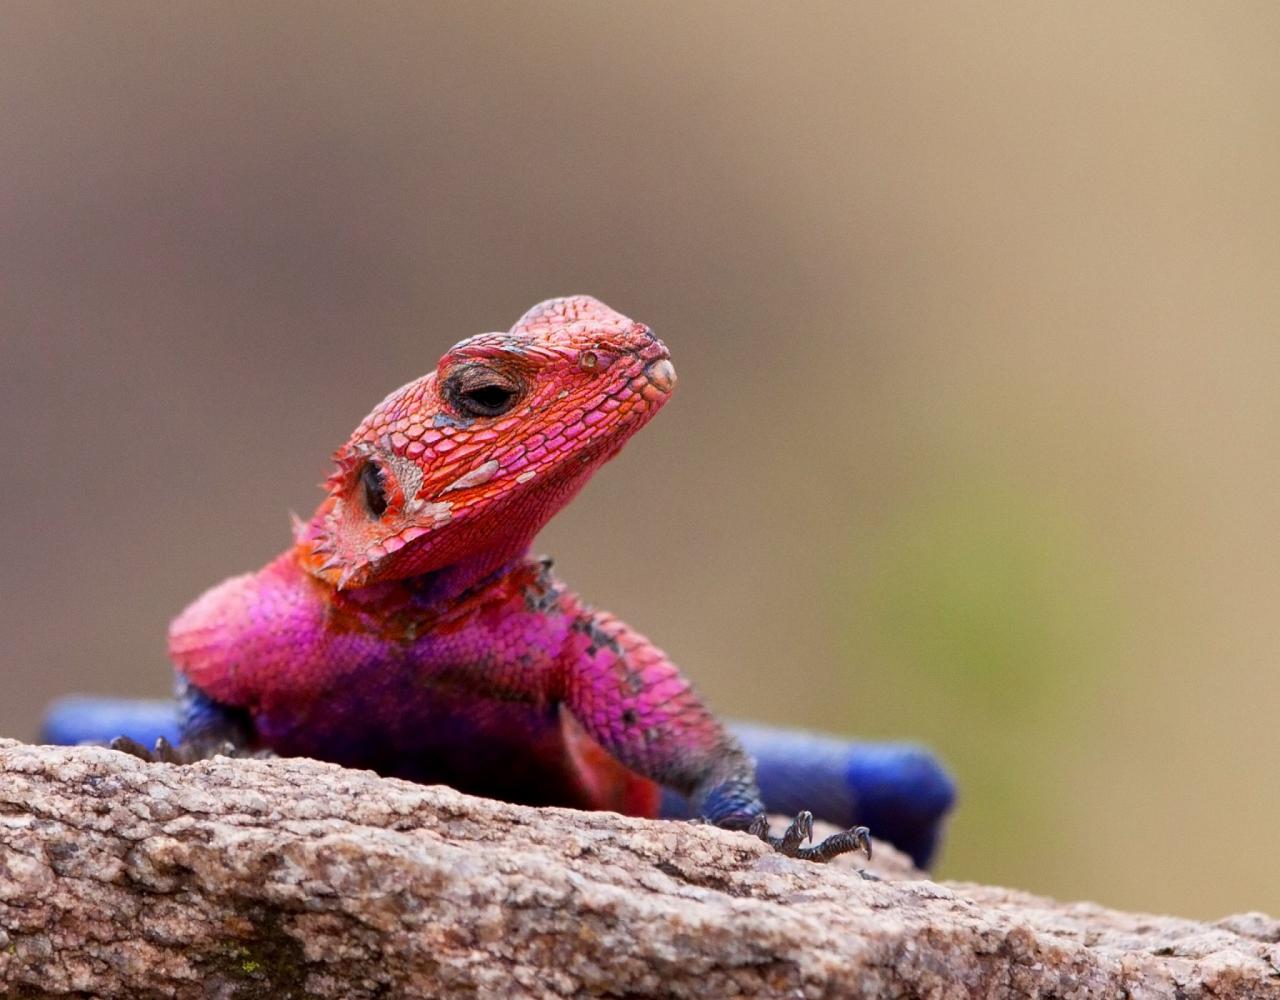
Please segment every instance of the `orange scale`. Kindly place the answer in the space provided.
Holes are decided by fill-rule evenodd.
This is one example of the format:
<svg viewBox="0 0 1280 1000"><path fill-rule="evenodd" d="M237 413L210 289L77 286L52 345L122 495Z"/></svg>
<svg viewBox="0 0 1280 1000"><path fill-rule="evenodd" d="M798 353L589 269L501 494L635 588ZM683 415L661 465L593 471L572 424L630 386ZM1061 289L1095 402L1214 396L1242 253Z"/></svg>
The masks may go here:
<svg viewBox="0 0 1280 1000"><path fill-rule="evenodd" d="M483 443L469 442L456 447L453 457L459 459L464 458L483 449Z"/></svg>
<svg viewBox="0 0 1280 1000"><path fill-rule="evenodd" d="M454 461L451 455L450 460L446 463L437 466L433 466L430 473L432 481L443 485L457 478L457 472L460 467L460 462Z"/></svg>

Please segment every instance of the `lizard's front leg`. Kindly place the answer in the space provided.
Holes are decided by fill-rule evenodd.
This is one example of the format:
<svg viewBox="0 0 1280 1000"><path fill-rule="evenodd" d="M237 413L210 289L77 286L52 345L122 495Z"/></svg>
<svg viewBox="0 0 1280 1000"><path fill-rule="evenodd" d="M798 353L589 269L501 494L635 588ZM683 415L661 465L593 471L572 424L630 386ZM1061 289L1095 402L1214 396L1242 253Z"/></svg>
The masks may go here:
<svg viewBox="0 0 1280 1000"><path fill-rule="evenodd" d="M858 849L870 856L868 832L864 826L833 835L815 846L803 846L812 836L812 814L801 811L781 837L772 836L754 775L754 764L737 740L710 713L691 686L660 649L610 615L576 608L561 664L560 697L588 734L625 766L690 798L696 814L715 825L750 832L785 855L821 862Z"/></svg>

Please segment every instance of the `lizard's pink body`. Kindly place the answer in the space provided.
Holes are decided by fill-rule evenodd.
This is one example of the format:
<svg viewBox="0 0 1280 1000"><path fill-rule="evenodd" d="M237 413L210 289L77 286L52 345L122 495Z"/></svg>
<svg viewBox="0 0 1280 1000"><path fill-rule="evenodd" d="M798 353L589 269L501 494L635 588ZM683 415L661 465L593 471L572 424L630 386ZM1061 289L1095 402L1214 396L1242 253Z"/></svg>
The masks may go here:
<svg viewBox="0 0 1280 1000"><path fill-rule="evenodd" d="M456 344L433 372L387 396L339 451L326 498L309 523L298 526L295 545L259 572L226 581L197 600L172 623L169 649L180 675L209 700L249 715L256 744L286 754L306 754L523 802L589 806L654 816L661 784L692 797L696 809L723 825L745 826L762 813L750 761L661 651L615 618L589 609L527 553L536 531L667 401L676 377L666 349L648 330L589 297L574 297L537 305L506 334L484 334Z"/></svg>

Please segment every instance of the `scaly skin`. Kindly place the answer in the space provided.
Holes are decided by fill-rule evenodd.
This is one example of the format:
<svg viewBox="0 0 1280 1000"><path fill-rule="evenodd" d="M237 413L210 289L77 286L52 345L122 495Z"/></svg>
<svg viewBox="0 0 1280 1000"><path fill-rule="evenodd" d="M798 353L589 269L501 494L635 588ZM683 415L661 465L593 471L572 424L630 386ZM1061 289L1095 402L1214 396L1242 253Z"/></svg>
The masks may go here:
<svg viewBox="0 0 1280 1000"><path fill-rule="evenodd" d="M688 797L695 814L723 827L749 829L786 853L819 861L868 844L863 827L803 848L811 817L802 812L782 838L769 837L751 760L661 650L616 618L589 608L528 553L534 535L669 398L676 378L666 347L647 329L586 296L547 301L531 310L508 332L477 335L450 348L434 371L392 393L364 420L338 454L326 497L309 523L297 525L294 546L257 573L230 579L199 598L172 623L169 650L185 693L184 741L198 752L229 739L248 748L320 758L520 802L614 809L636 815L657 816L662 786Z"/></svg>

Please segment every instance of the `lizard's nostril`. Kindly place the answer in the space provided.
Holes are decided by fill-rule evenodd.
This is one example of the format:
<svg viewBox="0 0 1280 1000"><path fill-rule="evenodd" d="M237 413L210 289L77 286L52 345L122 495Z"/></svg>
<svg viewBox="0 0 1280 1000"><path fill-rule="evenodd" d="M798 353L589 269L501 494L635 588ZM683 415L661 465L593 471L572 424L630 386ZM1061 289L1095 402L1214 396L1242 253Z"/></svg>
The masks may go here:
<svg viewBox="0 0 1280 1000"><path fill-rule="evenodd" d="M673 365L669 359L663 358L649 364L645 370L646 376L651 384L664 393L670 393L676 384L676 373Z"/></svg>

